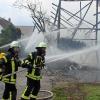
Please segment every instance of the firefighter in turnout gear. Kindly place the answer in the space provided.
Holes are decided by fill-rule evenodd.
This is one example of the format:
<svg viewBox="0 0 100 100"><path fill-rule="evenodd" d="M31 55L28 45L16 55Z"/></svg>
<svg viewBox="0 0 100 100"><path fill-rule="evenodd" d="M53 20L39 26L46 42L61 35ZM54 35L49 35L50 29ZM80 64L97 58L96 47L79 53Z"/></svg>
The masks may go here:
<svg viewBox="0 0 100 100"><path fill-rule="evenodd" d="M2 68L2 64L0 64L0 82L2 79L2 72L3 72ZM0 60L5 59L5 53L1 52L0 55Z"/></svg>
<svg viewBox="0 0 100 100"><path fill-rule="evenodd" d="M22 67L27 68L28 68L28 71L26 76L27 78L27 85L23 93L22 92L21 100L36 100L38 93L40 89L40 79L42 78L41 73L42 68L44 68L45 64L45 57L47 44L43 42L39 43L40 44L36 47L36 51L35 52L31 52L31 54L29 54L27 58L23 60Z"/></svg>
<svg viewBox="0 0 100 100"><path fill-rule="evenodd" d="M2 80L5 84L5 88L2 98L2 100L16 100L17 93L16 84L16 73L13 72L16 72L18 69L19 64L20 66L20 62L18 57L19 51L19 45L17 41L14 41L10 44L10 48L9 48L7 53L6 53L4 58L1 60L0 59L0 64L2 67L3 72L2 73L2 77L3 75Z"/></svg>

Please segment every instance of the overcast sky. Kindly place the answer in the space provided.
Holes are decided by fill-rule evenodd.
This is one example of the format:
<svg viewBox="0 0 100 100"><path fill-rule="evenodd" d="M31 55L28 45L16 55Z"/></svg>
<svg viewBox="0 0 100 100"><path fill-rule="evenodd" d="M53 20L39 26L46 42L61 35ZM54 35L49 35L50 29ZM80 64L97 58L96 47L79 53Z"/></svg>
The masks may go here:
<svg viewBox="0 0 100 100"><path fill-rule="evenodd" d="M16 25L33 25L32 20L29 13L25 10L23 9L19 9L13 6L13 3L17 0L0 0L0 17L2 17L6 19L11 18L12 23ZM50 12L52 7L51 3L56 1L56 4L58 0L39 0L42 1L43 9L46 11L49 16L50 14ZM75 9L79 9L79 2L73 2L75 3L69 2L71 3L65 2L67 3L64 2L62 3L63 7L64 7L69 10L75 11ZM95 2L92 7L90 12L89 13L90 16L94 15L93 14L94 12L95 14ZM83 7L86 3L88 2L84 2ZM92 18L91 16L91 20L94 20ZM92 11L93 13L91 14Z"/></svg>

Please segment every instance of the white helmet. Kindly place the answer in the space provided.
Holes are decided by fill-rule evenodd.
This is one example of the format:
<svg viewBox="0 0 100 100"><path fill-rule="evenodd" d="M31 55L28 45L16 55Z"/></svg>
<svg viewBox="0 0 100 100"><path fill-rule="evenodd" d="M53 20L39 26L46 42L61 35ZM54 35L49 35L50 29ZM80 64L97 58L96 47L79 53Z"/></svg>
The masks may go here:
<svg viewBox="0 0 100 100"><path fill-rule="evenodd" d="M10 48L16 47L20 47L18 42L17 41L13 41L10 45Z"/></svg>
<svg viewBox="0 0 100 100"><path fill-rule="evenodd" d="M38 46L36 47L42 47L46 48L47 46L48 45L44 42L40 42Z"/></svg>

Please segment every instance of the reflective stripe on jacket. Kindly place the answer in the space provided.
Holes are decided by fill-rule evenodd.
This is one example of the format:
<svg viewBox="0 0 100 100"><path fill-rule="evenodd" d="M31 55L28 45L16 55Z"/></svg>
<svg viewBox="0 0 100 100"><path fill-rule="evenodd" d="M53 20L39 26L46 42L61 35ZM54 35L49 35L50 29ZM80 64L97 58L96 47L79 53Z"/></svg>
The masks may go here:
<svg viewBox="0 0 100 100"><path fill-rule="evenodd" d="M38 55L38 56L36 52L32 53L28 56L27 59L24 60L25 65L26 64L26 66L28 66L28 72L26 76L29 78L33 79L33 80L40 80L43 77L41 76L41 70L44 67L44 58ZM28 66L29 65L29 66Z"/></svg>
<svg viewBox="0 0 100 100"><path fill-rule="evenodd" d="M5 77L3 77L2 81L6 83L15 84L16 82L16 74L12 74L17 71L18 71L18 64L19 66L18 62L19 63L17 58L14 58L14 57L10 55L6 55L4 59L3 65L4 67L4 71L3 76L10 74L12 75Z"/></svg>

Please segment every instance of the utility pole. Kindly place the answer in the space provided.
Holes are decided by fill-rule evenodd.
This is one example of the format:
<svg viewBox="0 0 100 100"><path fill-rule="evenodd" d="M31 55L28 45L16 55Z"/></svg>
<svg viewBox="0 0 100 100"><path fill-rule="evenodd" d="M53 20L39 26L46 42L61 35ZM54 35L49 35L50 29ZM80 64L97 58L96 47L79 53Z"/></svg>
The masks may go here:
<svg viewBox="0 0 100 100"><path fill-rule="evenodd" d="M57 44L59 44L60 36L60 25L61 21L60 23L61 15L61 0L59 0L58 11L58 21L57 26L58 30L57 37Z"/></svg>
<svg viewBox="0 0 100 100"><path fill-rule="evenodd" d="M96 0L96 44L98 44L98 8L99 0Z"/></svg>
<svg viewBox="0 0 100 100"><path fill-rule="evenodd" d="M96 0L96 39L95 43L97 46L98 42L98 8L99 4L98 6L99 0ZM99 54L100 54L97 50L96 52L97 62L97 64L98 68L100 63L99 62Z"/></svg>

